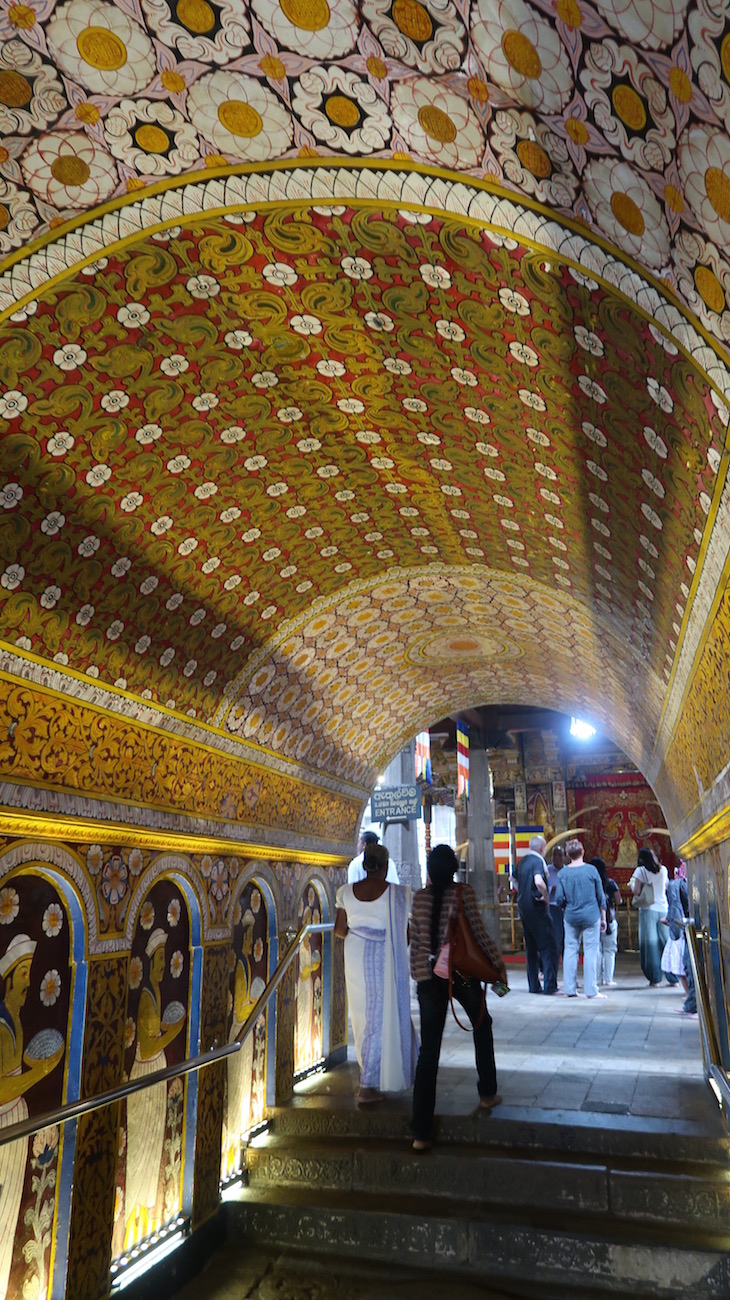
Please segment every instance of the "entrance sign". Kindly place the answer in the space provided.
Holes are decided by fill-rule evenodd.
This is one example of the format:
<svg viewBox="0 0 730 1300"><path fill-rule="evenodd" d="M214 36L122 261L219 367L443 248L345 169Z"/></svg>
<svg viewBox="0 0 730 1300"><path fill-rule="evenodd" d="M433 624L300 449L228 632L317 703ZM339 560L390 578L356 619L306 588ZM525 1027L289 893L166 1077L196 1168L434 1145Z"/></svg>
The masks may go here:
<svg viewBox="0 0 730 1300"><path fill-rule="evenodd" d="M421 794L418 786L414 784L406 786L391 787L376 789L371 796L371 819L375 822L416 819L421 818Z"/></svg>

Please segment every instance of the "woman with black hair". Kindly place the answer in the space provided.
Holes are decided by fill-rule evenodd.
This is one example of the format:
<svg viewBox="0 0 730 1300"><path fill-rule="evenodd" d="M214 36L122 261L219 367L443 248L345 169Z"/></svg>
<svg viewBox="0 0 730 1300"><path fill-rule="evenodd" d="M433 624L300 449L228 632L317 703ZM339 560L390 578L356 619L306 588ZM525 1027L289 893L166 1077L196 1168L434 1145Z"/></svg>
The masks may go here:
<svg viewBox="0 0 730 1300"><path fill-rule="evenodd" d="M606 902L606 931L601 933L597 965L597 983L604 986L615 986L616 982L614 978L616 957L618 948L618 921L615 909L621 905L621 891L616 881L609 877L606 863L602 857L596 856L589 860L598 870Z"/></svg>
<svg viewBox="0 0 730 1300"><path fill-rule="evenodd" d="M411 1129L414 1135L413 1150L425 1151L431 1146L431 1130L436 1098L436 1084L441 1043L449 998L449 980L434 974L434 965L448 936L448 923L457 906L457 888L453 881L459 862L449 845L441 844L434 847L428 858L428 886L415 894L411 923L410 969L417 986L421 1020L421 1045L416 1071ZM488 1111L502 1102L498 1094L491 1021L479 981L463 980L454 973L452 989L454 997L464 1009L472 1026L478 1075L479 1106ZM463 909L479 945L490 958L506 984L506 972L501 954L484 927L473 888L467 884L462 886Z"/></svg>
<svg viewBox="0 0 730 1300"><path fill-rule="evenodd" d="M667 892L668 873L650 848L642 847L638 852L637 866L628 884L639 907L639 943L641 968L651 987L660 987L662 974L661 965L662 952L667 940L667 929L662 923L668 912ZM651 903L638 903L642 896L646 899L651 893Z"/></svg>

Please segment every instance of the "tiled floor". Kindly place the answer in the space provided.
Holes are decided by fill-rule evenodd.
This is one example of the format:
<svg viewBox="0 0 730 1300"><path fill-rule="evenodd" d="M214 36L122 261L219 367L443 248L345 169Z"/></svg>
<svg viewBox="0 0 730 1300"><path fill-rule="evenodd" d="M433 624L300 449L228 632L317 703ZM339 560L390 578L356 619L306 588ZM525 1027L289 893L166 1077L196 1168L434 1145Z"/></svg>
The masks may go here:
<svg viewBox="0 0 730 1300"><path fill-rule="evenodd" d="M620 956L616 988L604 989L605 1000L546 998L528 995L524 967L510 968L511 993L501 1000L490 994L489 1007L492 1016L499 1087L504 1100L499 1116L507 1118L508 1109L551 1112L556 1110L644 1117L654 1121L669 1119L717 1131L718 1107L704 1080L697 1021L677 1013L685 999L680 987L649 988L639 968L637 958L630 955ZM471 1034L460 1030L449 1013L443 1042L438 1085L437 1114L467 1113L476 1102L476 1078ZM350 1098L356 1086L357 1069L351 1044L348 1067L315 1077L298 1086L295 1105ZM387 1103L408 1106L407 1095ZM413 1017L418 1025L417 1003Z"/></svg>

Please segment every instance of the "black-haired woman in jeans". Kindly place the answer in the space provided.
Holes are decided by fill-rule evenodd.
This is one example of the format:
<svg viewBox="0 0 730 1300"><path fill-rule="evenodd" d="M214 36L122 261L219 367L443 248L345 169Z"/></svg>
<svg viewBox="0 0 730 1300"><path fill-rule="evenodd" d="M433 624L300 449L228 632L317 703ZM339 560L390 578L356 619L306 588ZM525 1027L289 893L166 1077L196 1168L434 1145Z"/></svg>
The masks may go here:
<svg viewBox="0 0 730 1300"><path fill-rule="evenodd" d="M449 917L456 907L456 886L453 881L459 863L454 852L448 845L436 845L428 858L429 885L415 894L411 919L410 969L417 986L421 1020L421 1042L414 1087L412 1130L414 1136L413 1150L422 1151L430 1148L440 1050L449 998L449 981L433 974L433 967L443 944L447 941ZM488 1110L499 1104L491 1019L484 1004L481 986L476 979L466 981L454 976L452 994L461 1005L472 1024L478 1077L479 1106ZM463 908L476 939L506 982L506 973L501 954L484 927L473 888L466 884L462 888Z"/></svg>

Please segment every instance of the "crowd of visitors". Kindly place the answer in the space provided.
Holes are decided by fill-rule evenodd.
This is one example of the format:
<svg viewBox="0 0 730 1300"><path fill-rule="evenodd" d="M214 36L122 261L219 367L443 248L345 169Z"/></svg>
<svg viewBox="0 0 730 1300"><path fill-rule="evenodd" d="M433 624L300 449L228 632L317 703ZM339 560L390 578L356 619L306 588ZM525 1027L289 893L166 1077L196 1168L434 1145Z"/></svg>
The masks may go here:
<svg viewBox="0 0 730 1300"><path fill-rule="evenodd" d="M360 1077L358 1105L376 1105L386 1093L413 1087L413 1149L420 1152L430 1148L441 1043L449 1004L458 1003L468 1019L474 1040L479 1108L489 1111L499 1104L491 1018L487 1009L486 982L501 995L508 991L506 967L498 948L484 926L473 887L455 883L459 863L452 848L440 843L429 853L427 886L415 893L398 883L388 852L374 833L366 833L360 841L361 859L352 862L347 883L338 889L335 934L344 940L345 979ZM575 837L554 849L548 866L545 839L536 834L518 864L516 884L517 907L522 921L529 993L577 998L579 954L583 946L583 988L587 999L605 998L598 986L614 987L621 891L600 856L586 862L583 843ZM640 966L651 987L659 987L663 973L669 984L681 982L686 996L680 1014L696 1015L696 1001L684 930L689 910L685 866L681 863L672 881L652 850L642 847L629 886L639 916ZM409 973L416 985L421 1027L420 1049L411 1016ZM558 990L558 967L562 958L564 990ZM488 975L476 975L480 957Z"/></svg>

